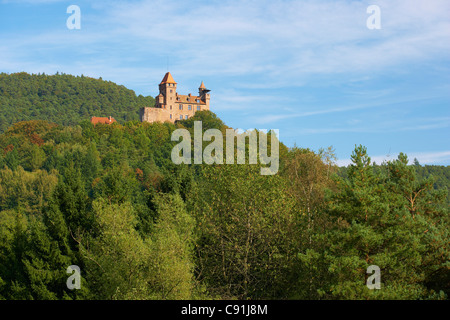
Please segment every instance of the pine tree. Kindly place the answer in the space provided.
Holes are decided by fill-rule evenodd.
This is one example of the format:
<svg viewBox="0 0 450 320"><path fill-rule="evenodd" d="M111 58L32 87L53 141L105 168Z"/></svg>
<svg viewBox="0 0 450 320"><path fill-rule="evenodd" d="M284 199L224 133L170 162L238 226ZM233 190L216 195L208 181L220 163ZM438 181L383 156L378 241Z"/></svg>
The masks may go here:
<svg viewBox="0 0 450 320"><path fill-rule="evenodd" d="M322 251L315 255L316 259L326 266L331 280L318 291L323 297L346 299L413 299L434 297L437 293L429 290L425 285L427 274L426 257L434 254L430 249L430 243L425 236L426 227L431 225L418 218L415 213L419 208L420 198L427 198L430 194L415 183L413 168L406 166L407 160L403 154L399 154L399 159L387 164L387 170L375 172L365 147L358 146L352 156L353 164L349 167L349 180L338 179L339 190L334 197L329 211L335 225L326 233L317 237L323 244ZM366 287L367 276L367 268L372 265L377 265L381 270L381 290L371 290ZM416 197L413 207L410 199L420 193L420 197ZM443 260L433 263L434 267L442 265Z"/></svg>

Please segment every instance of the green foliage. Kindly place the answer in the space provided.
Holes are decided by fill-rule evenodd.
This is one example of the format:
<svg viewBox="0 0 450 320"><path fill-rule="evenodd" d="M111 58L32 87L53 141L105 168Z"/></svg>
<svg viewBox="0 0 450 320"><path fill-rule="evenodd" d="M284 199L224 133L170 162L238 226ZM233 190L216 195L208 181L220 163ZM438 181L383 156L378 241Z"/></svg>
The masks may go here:
<svg viewBox="0 0 450 320"><path fill-rule="evenodd" d="M197 200L194 211L197 216L197 225L200 241L197 247L198 271L207 283L211 294L229 298L234 297L243 299L254 298L286 298L289 293L290 275L292 263L295 222L293 214L293 201L286 193L286 183L278 176L261 176L259 170L259 166L251 165L206 166L201 176L198 194L193 194Z"/></svg>
<svg viewBox="0 0 450 320"><path fill-rule="evenodd" d="M87 280L93 284L93 290L99 299L189 299L193 297L194 290L192 254L194 221L185 211L183 202L179 196L163 195L158 197L155 201L159 217L153 234L146 238L142 238L136 229L137 221L135 211L129 202L118 204L110 204L104 199L97 199L92 206L98 222L98 236L88 240L81 239L81 249L86 260L89 275Z"/></svg>
<svg viewBox="0 0 450 320"><path fill-rule="evenodd" d="M154 99L150 97L137 96L133 91L108 81L81 76L75 76L58 73L54 75L36 74L29 74L23 72L12 74L0 73L0 104L2 111L0 118L0 132L4 131L12 124L16 122L43 119L63 125L73 125L83 120L89 120L93 116L112 116L119 122L138 120L139 110L142 106L154 106Z"/></svg>
<svg viewBox="0 0 450 320"><path fill-rule="evenodd" d="M372 163L365 147L356 146L349 168L336 168L332 148L315 152L308 149L280 147L280 171L275 176L261 176L260 165L173 165L171 133L178 128L193 130L194 120L202 121L203 130L215 128L224 132L228 127L212 112L204 111L187 120L170 123L141 123L136 120L138 107L153 104L153 99L135 96L133 92L110 83L85 77L33 75L22 74L0 75L0 104L5 110L0 121L0 207L0 298L5 299L317 299L447 299L450 291L448 187L450 183L450 170L442 166L422 166L416 161L411 165L403 153L396 160L378 165ZM382 290L371 290L366 287L367 269L371 264L381 267ZM71 290L66 287L67 269L72 264L81 268L81 290ZM94 113L99 116L112 114L120 122L113 125L92 125L88 119ZM44 117L56 123L36 120L16 122L20 120Z"/></svg>
<svg viewBox="0 0 450 320"><path fill-rule="evenodd" d="M302 149L295 147L287 152L283 160L281 173L288 183L288 194L295 199L296 224L297 224L295 239L297 240L295 253L297 257L292 271L296 285L291 297L302 299L316 299L320 298L319 292L324 284L330 283L329 274L326 270L326 266L320 259L320 252L323 248L322 244L315 237L325 232L330 226L330 220L325 213L329 204L328 191L337 189L332 177L336 169L332 164L333 152L331 148L326 151L315 153L308 149Z"/></svg>
<svg viewBox="0 0 450 320"><path fill-rule="evenodd" d="M193 247L195 243L193 234L195 225L195 221L186 211L185 205L180 196L176 195L160 194L154 200L158 216L154 232L151 237L152 241L150 246L152 262L150 268L153 276L150 283L152 288L157 291L156 299L192 299L201 293L199 288L194 288L194 280Z"/></svg>
<svg viewBox="0 0 450 320"><path fill-rule="evenodd" d="M48 172L44 170L39 170L32 172L25 171L20 165L16 170L13 171L6 167L0 171L0 210L18 209L25 214L37 214L45 207L57 183L57 172L53 171Z"/></svg>
<svg viewBox="0 0 450 320"><path fill-rule="evenodd" d="M352 156L353 163L348 170L348 179L338 178L338 191L332 195L328 213L333 224L313 238L318 244L317 249L299 256L304 263L313 263L322 267L318 271L329 276L328 282L316 285L319 296L326 298L351 299L424 299L440 295L438 290L445 290L445 282L440 284L444 287L430 286L431 277L448 278L448 251L443 249L448 241L448 212L440 206L446 197L432 189L432 182L418 182L413 167L407 165L407 157L401 153L397 159L382 166L381 170L375 171L364 147L358 146ZM381 267L382 290L370 290L364 285L367 279L366 270L371 264Z"/></svg>
<svg viewBox="0 0 450 320"><path fill-rule="evenodd" d="M98 199L93 203L93 210L98 222L98 236L92 239L86 238L81 238L80 243L81 250L85 258L88 275L87 281L91 284L93 292L98 299L146 299L148 290L148 265L151 260L147 242L143 240L135 229L136 219L133 207L128 203L120 204L109 204L106 200Z"/></svg>
<svg viewBox="0 0 450 320"><path fill-rule="evenodd" d="M178 121L179 124L184 127L189 129L193 129L194 127L194 122L197 121L201 121L202 123L202 128L203 130L212 129L217 129L222 130L226 128L228 128L222 121L222 120L218 118L216 114L208 110L203 110L205 111L200 111L196 112L194 116L189 118L190 119Z"/></svg>

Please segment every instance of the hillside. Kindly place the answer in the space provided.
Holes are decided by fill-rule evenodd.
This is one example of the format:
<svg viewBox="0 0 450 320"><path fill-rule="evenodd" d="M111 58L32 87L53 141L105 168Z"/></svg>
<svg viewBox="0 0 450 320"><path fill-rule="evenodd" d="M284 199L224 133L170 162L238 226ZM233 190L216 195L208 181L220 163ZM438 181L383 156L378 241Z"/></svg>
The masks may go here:
<svg viewBox="0 0 450 320"><path fill-rule="evenodd" d="M139 119L139 108L146 106L154 106L154 101L153 97L136 96L135 92L112 82L81 76L75 76L64 74L47 75L43 74L29 74L23 72L11 74L0 73L0 132L4 132L11 124L21 121L36 120L45 120L62 125L74 125L93 116L112 116L120 123L127 121Z"/></svg>
<svg viewBox="0 0 450 320"><path fill-rule="evenodd" d="M450 293L449 242L448 167L422 167L417 162L411 165L406 155L400 154L397 159L381 165L371 163L366 147L357 146L352 155L352 164L345 168L337 168L333 163L333 149L314 151L295 147L290 149L280 143L279 172L266 176L260 174L261 163L232 165L185 164L175 165L171 156L177 142L171 140L173 131L180 128L188 129L193 140L194 121L202 121L202 131L215 128L223 132L228 128L212 111L199 111L192 118L174 123L149 123L136 121L139 107L154 100L149 97L136 97L133 91L101 80L63 75L48 76L20 74L1 76L2 115L0 138L0 300L25 299L240 299L247 300L270 299L447 299ZM371 290L366 286L367 270L372 264L381 268L382 290ZM67 268L74 265L81 269L80 290L71 290L67 285ZM89 120L92 113L101 116L113 115L120 123L93 125ZM209 143L205 141L202 149L211 151ZM41 119L14 122L22 118ZM237 158L236 145L232 157Z"/></svg>
<svg viewBox="0 0 450 320"><path fill-rule="evenodd" d="M120 124L94 126L87 120L76 126L62 126L44 121L19 122L0 135L0 280L0 299L357 299L446 299L450 292L448 206L446 202L447 190L433 188L433 180L420 178L404 155L384 166L371 166L365 147L359 146L354 150L354 163L346 169L346 178L339 178L326 153L281 146L279 174L262 177L259 165L174 165L170 156L176 142L171 141L171 133L178 128L192 129L193 120L202 120L207 128L226 129L225 125L210 111L201 111L190 119L174 124L128 122ZM370 290L365 286L366 270L371 265L381 266L383 290ZM68 290L66 268L71 265L79 266L82 276L79 290Z"/></svg>

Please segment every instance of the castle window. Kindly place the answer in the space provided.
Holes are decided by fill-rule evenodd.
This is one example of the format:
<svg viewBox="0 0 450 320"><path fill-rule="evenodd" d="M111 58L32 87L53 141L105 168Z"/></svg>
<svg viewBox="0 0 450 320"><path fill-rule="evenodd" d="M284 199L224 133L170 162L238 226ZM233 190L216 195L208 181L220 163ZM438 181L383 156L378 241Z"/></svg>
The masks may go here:
<svg viewBox="0 0 450 320"><path fill-rule="evenodd" d="M172 114L170 114L170 119L172 119Z"/></svg>
<svg viewBox="0 0 450 320"><path fill-rule="evenodd" d="M201 107L199 106L197 106L197 111L200 111L201 109Z"/></svg>
<svg viewBox="0 0 450 320"><path fill-rule="evenodd" d="M198 99L195 101L198 103L200 103L200 100Z"/></svg>
<svg viewBox="0 0 450 320"><path fill-rule="evenodd" d="M170 110L172 110L172 105L170 105Z"/></svg>
<svg viewBox="0 0 450 320"><path fill-rule="evenodd" d="M188 105L188 110L192 110L192 106L190 105Z"/></svg>
<svg viewBox="0 0 450 320"><path fill-rule="evenodd" d="M171 93L174 91L171 89L170 92Z"/></svg>
<svg viewBox="0 0 450 320"><path fill-rule="evenodd" d="M188 119L188 115L187 116L186 114L185 119Z"/></svg>
<svg viewBox="0 0 450 320"><path fill-rule="evenodd" d="M180 120L183 120L183 115L180 115Z"/></svg>
<svg viewBox="0 0 450 320"><path fill-rule="evenodd" d="M179 110L183 110L183 105L180 104L179 106Z"/></svg>

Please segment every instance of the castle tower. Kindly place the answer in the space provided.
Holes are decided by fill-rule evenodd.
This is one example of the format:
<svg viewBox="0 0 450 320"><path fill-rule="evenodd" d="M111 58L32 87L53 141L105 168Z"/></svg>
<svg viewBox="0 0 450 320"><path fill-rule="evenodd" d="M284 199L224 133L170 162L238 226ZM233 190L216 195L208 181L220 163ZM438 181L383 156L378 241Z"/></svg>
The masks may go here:
<svg viewBox="0 0 450 320"><path fill-rule="evenodd" d="M210 94L209 95L210 90L206 89L205 85L204 84L202 80L200 87L199 88L199 96L202 102L203 101L206 105L206 109L209 110Z"/></svg>
<svg viewBox="0 0 450 320"><path fill-rule="evenodd" d="M159 85L159 89L160 93L157 97L156 106L163 109L173 110L176 100L177 95L176 90L177 84L170 73L171 72L167 72Z"/></svg>

